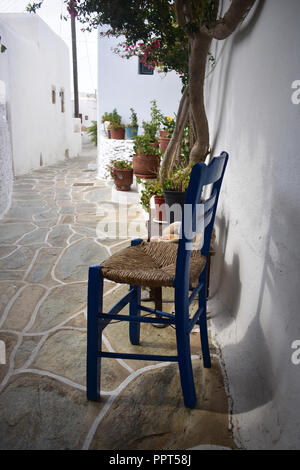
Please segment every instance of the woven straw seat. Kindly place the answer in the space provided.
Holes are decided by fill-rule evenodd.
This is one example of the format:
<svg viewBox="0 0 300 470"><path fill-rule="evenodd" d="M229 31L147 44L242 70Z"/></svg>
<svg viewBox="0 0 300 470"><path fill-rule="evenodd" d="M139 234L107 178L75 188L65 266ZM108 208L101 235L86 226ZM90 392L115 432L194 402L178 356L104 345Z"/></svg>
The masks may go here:
<svg viewBox="0 0 300 470"><path fill-rule="evenodd" d="M102 271L103 277L118 283L151 287L174 286L178 245L177 243L163 242L146 242L144 241L137 245L128 247L113 255L102 264ZM198 251L192 251L190 266L190 287L198 284L199 277L205 266L206 258Z"/></svg>

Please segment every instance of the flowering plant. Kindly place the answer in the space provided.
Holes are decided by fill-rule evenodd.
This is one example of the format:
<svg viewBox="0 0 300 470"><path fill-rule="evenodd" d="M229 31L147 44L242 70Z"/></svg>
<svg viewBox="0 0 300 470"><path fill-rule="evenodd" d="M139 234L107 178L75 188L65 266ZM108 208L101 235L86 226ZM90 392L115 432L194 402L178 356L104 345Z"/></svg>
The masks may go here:
<svg viewBox="0 0 300 470"><path fill-rule="evenodd" d="M106 170L113 179L116 175L116 171L118 170L122 170L126 169L127 170L131 170L132 168L132 163L126 160L118 159L114 159L106 166Z"/></svg>
<svg viewBox="0 0 300 470"><path fill-rule="evenodd" d="M162 120L161 121L162 127L163 125L163 130L168 131L168 137L171 138L175 127L175 122L176 124L175 118L173 118L169 115L168 117L164 116Z"/></svg>

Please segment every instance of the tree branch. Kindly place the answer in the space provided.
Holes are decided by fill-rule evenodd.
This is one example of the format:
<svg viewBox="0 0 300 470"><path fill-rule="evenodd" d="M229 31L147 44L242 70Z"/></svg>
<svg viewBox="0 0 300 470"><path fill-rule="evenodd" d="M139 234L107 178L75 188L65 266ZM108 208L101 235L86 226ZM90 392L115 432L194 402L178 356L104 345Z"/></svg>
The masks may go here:
<svg viewBox="0 0 300 470"><path fill-rule="evenodd" d="M181 149L181 145L182 137L188 116L190 103L189 96L188 87L186 87L182 96L181 99L176 119L175 129L174 129L172 137L169 143L162 161L160 171L160 181L169 176L173 166L174 160L178 151L178 146L179 144Z"/></svg>
<svg viewBox="0 0 300 470"><path fill-rule="evenodd" d="M200 31L211 37L219 40L223 40L230 36L234 32L237 27L246 17L256 0L232 0L231 5L225 14L222 19L218 20L212 28L202 27Z"/></svg>
<svg viewBox="0 0 300 470"><path fill-rule="evenodd" d="M176 15L179 26L183 28L185 25L186 24L184 10L185 0L176 0L175 3L175 7Z"/></svg>

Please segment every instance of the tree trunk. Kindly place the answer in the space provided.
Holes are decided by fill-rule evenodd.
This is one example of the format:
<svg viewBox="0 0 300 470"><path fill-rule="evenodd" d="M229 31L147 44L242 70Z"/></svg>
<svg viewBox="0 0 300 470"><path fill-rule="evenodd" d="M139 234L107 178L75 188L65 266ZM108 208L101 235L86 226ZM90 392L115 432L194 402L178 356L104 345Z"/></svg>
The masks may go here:
<svg viewBox="0 0 300 470"><path fill-rule="evenodd" d="M160 181L162 182L163 178L169 177L173 167L174 160L177 155L178 151L178 146L180 150L181 145L182 137L188 116L189 112L189 108L190 102L189 98L188 87L187 87L184 92L181 99L176 119L176 124L172 136L165 153L163 160L161 164L160 173Z"/></svg>
<svg viewBox="0 0 300 470"><path fill-rule="evenodd" d="M195 142L191 150L189 165L191 166L197 162L204 161L209 151L209 131L204 102L204 84L207 58L211 42L211 38L201 32L197 32L190 35L189 39L190 43L189 68L189 83L190 103L193 120L195 135Z"/></svg>

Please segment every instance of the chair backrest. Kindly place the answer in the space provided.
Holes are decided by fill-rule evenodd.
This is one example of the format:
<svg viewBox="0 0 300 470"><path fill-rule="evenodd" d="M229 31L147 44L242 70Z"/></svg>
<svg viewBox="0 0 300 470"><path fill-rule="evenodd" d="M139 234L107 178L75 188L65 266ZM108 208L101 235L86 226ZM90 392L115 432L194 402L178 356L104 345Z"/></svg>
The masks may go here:
<svg viewBox="0 0 300 470"><path fill-rule="evenodd" d="M196 235L203 231L203 244L200 252L207 257L209 253L212 233L217 207L221 186L228 159L228 154L223 151L219 157L214 157L208 165L201 163L196 163L192 168L189 185L187 191L184 209L182 216L181 235L178 248L175 285L186 286L188 290L190 258ZM209 185L212 185L210 196L205 200L203 200L203 189Z"/></svg>

